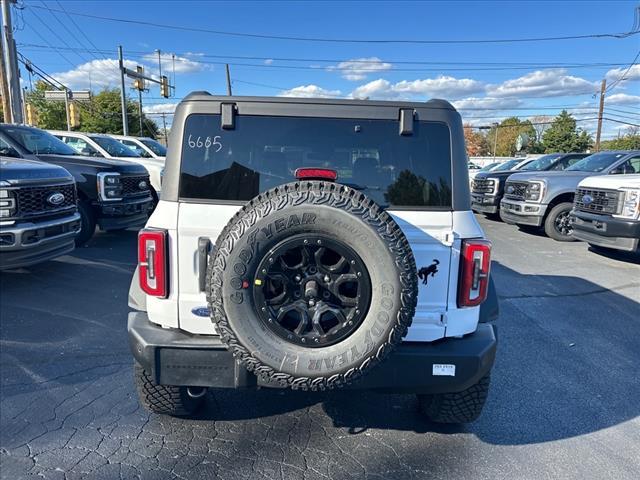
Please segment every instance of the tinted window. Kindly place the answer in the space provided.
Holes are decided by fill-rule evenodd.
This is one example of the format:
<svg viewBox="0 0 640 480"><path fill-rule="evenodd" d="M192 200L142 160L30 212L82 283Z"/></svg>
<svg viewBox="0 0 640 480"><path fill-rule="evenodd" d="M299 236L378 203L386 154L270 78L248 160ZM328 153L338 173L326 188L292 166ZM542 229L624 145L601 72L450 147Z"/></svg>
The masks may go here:
<svg viewBox="0 0 640 480"><path fill-rule="evenodd" d="M138 140L149 148L153 153L159 156L166 156L167 151L165 146L156 141L152 139L142 138Z"/></svg>
<svg viewBox="0 0 640 480"><path fill-rule="evenodd" d="M0 137L0 154L1 156L10 157L20 158L20 156L18 152L12 147L2 139Z"/></svg>
<svg viewBox="0 0 640 480"><path fill-rule="evenodd" d="M548 154L550 155L545 155L533 161L521 168L521 170L526 171L542 171L547 169L562 155L558 154Z"/></svg>
<svg viewBox="0 0 640 480"><path fill-rule="evenodd" d="M522 160L518 159L513 159L515 160L510 160L503 163L496 167L493 171L500 171L509 170L513 169L516 165L520 163Z"/></svg>
<svg viewBox="0 0 640 480"><path fill-rule="evenodd" d="M577 162L565 170L571 171L578 171L599 172L604 170L621 158L627 155L626 153L606 152L601 152L589 156Z"/></svg>
<svg viewBox="0 0 640 480"><path fill-rule="evenodd" d="M99 146L103 148L110 156L115 157L138 157L140 156L133 151L116 140L110 137L100 136L89 136L89 138L96 142Z"/></svg>
<svg viewBox="0 0 640 480"><path fill-rule="evenodd" d="M191 115L187 120L183 139L180 194L183 198L248 201L264 190L295 180L294 173L298 167L332 168L338 172L338 181L362 189L381 205L447 207L451 206L451 178L450 133L446 124L434 122L415 122L413 136L400 136L398 121L286 117L237 116L234 130L221 129L219 115Z"/></svg>
<svg viewBox="0 0 640 480"><path fill-rule="evenodd" d="M48 132L34 128L9 126L2 130L30 153L37 154L79 155L76 151Z"/></svg>

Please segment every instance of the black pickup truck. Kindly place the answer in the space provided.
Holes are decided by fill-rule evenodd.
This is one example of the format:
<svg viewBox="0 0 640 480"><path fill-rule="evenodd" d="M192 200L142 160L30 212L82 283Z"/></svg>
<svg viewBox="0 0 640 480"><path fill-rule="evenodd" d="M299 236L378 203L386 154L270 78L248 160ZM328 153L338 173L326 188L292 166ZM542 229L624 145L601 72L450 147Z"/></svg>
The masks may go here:
<svg viewBox="0 0 640 480"><path fill-rule="evenodd" d="M77 211L76 202L76 189L74 179L64 168L36 161L4 157L0 157L0 269L3 270L33 265L68 253L74 249L74 239L80 228L80 216Z"/></svg>
<svg viewBox="0 0 640 480"><path fill-rule="evenodd" d="M587 153L555 153L542 156L518 169L519 170L498 170L478 173L474 178L471 184L471 208L476 212L483 213L487 215L497 216L499 212L500 204L505 192L505 184L508 177L515 173L527 171L539 171L562 170L591 154Z"/></svg>
<svg viewBox="0 0 640 480"><path fill-rule="evenodd" d="M81 245L87 242L93 234L97 225L103 230L118 230L144 225L153 206L153 200L150 189L149 175L146 169L140 165L116 160L83 156L48 132L32 127L7 124L0 124L0 154L12 157L40 160L63 167L71 173L77 183L78 209L81 216L81 230L76 239L76 245Z"/></svg>

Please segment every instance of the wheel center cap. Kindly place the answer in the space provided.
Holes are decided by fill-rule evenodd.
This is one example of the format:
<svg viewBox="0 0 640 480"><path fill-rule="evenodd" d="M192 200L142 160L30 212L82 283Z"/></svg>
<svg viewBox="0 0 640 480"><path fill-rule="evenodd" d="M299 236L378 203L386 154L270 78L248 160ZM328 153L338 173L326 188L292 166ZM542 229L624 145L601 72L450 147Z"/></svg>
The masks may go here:
<svg viewBox="0 0 640 480"><path fill-rule="evenodd" d="M309 280L305 285L305 297L311 299L316 298L318 295L318 286L316 281L314 280Z"/></svg>

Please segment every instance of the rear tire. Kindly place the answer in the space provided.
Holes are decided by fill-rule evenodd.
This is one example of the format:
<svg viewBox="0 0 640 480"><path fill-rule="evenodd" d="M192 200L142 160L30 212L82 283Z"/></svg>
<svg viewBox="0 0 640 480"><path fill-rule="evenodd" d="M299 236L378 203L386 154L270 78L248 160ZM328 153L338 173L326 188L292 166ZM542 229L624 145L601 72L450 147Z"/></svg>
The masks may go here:
<svg viewBox="0 0 640 480"><path fill-rule="evenodd" d="M461 392L429 395L418 395L419 407L422 413L430 420L437 423L467 423L475 421L480 415L485 404L489 389L491 375L487 374L476 384Z"/></svg>
<svg viewBox="0 0 640 480"><path fill-rule="evenodd" d="M569 214L574 204L570 202L562 202L552 208L545 220L544 225L545 234L549 237L557 241L567 242L576 240L571 234L573 230L569 222Z"/></svg>
<svg viewBox="0 0 640 480"><path fill-rule="evenodd" d="M87 243L94 233L96 228L96 221L90 205L84 201L78 201L78 211L81 216L81 228L75 239L75 243L77 247L80 247Z"/></svg>
<svg viewBox="0 0 640 480"><path fill-rule="evenodd" d="M194 413L203 403L204 396L194 398L187 392L187 387L181 386L159 385L153 381L150 374L141 367L137 362L134 366L134 373L135 381L140 402L144 408L154 413L175 416L188 416Z"/></svg>

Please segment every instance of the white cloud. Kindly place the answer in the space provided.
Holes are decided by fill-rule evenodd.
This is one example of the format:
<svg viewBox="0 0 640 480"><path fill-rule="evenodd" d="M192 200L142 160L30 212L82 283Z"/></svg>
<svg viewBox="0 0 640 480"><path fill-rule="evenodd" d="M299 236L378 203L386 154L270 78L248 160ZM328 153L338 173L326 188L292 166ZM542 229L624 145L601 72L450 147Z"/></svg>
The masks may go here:
<svg viewBox="0 0 640 480"><path fill-rule="evenodd" d="M473 96L452 102L455 107L459 110L479 111L484 113L483 109L489 109L493 110L498 109L509 110L507 109L520 106L523 104L522 100L515 98L502 98L486 97L478 98Z"/></svg>
<svg viewBox="0 0 640 480"><path fill-rule="evenodd" d="M56 79L71 89L81 89L113 87L120 85L120 73L117 59L97 59L77 66L73 69L65 72L52 73L52 77ZM129 60L125 60L125 67L135 70L137 63Z"/></svg>
<svg viewBox="0 0 640 480"><path fill-rule="evenodd" d="M487 94L492 97L516 97L520 96L531 97L545 97L566 96L588 94L596 92L598 88L599 82L590 82L582 78L568 75L566 69L561 68L559 69L553 69L534 71L518 78L506 81L500 84L487 86Z"/></svg>
<svg viewBox="0 0 640 480"><path fill-rule="evenodd" d="M605 105L633 105L640 106L640 96L635 95L631 95L623 93L618 93L605 97Z"/></svg>
<svg viewBox="0 0 640 480"><path fill-rule="evenodd" d="M627 67L623 67L614 69L608 71L605 76L609 84L620 79L620 78L624 76L624 80L620 81L619 85L628 81L636 81L640 80L640 64L634 64L631 68Z"/></svg>
<svg viewBox="0 0 640 480"><path fill-rule="evenodd" d="M485 85L480 81L469 79L458 79L454 77L446 76L442 76L432 79L419 79L411 81L404 80L393 84L385 79L378 79L358 87L351 92L351 97L358 98L399 99L411 99L417 97L427 98L438 97L449 99L458 97L482 91Z"/></svg>
<svg viewBox="0 0 640 480"><path fill-rule="evenodd" d="M278 96L283 97L315 98L333 98L341 96L341 90L328 90L312 84L295 87L279 93Z"/></svg>
<svg viewBox="0 0 640 480"><path fill-rule="evenodd" d="M161 104L148 105L146 107L143 103L143 112L148 114L161 113L173 113L178 104L176 103L165 103Z"/></svg>
<svg viewBox="0 0 640 480"><path fill-rule="evenodd" d="M212 69L212 65L206 64L192 59L191 57L200 57L204 54L189 52L184 56L175 56L175 58L169 53L161 53L161 62L163 72L173 72L174 62L175 59L175 72L178 73L192 73ZM142 57L149 65L149 67L154 75L157 71L158 61L158 57L157 53L150 53Z"/></svg>
<svg viewBox="0 0 640 480"><path fill-rule="evenodd" d="M355 81L364 80L369 74L382 71L389 70L392 68L392 64L383 61L376 57L367 57L352 59L347 61L341 62L336 66L331 66L326 69L330 71L340 71L344 79Z"/></svg>
<svg viewBox="0 0 640 480"><path fill-rule="evenodd" d="M265 61L264 59L264 64L267 65L271 65L275 62L274 61L273 59L266 59Z"/></svg>

